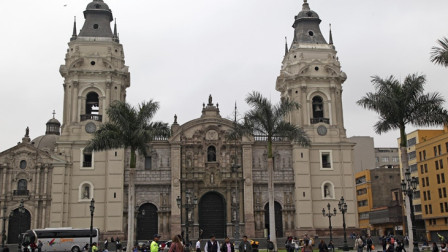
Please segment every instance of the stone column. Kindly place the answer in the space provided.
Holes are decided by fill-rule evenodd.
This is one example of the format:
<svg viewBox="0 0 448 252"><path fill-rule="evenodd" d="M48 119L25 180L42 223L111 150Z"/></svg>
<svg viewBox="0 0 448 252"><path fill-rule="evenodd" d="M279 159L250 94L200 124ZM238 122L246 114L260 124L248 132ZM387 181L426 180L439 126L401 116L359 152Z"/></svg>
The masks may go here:
<svg viewBox="0 0 448 252"><path fill-rule="evenodd" d="M108 122L108 116L106 112L109 106L110 106L111 98L111 90L112 82L108 81L107 83L106 81L106 93L105 102L103 104L102 113L101 113L103 116L103 122Z"/></svg>
<svg viewBox="0 0 448 252"><path fill-rule="evenodd" d="M72 122L76 122L80 119L78 117L77 119L78 113L77 114L78 108L78 92L79 82L75 81L74 80L72 84L73 86L72 101L71 112L71 116L72 116L71 120Z"/></svg>
<svg viewBox="0 0 448 252"><path fill-rule="evenodd" d="M252 177L253 179L252 171L253 167L252 160L252 146L249 144L245 144L243 147L243 166L242 164L244 183L243 181L244 194L249 197L244 197L244 213L245 231L242 231L249 237L255 237L255 228L254 211L253 194L254 196L253 187L253 182Z"/></svg>
<svg viewBox="0 0 448 252"><path fill-rule="evenodd" d="M171 229L170 227L171 235L169 236L173 236L181 233L181 214L180 210L177 205L176 198L181 195L181 181L180 183L181 175L181 146L173 144L171 147L171 155L172 159L171 166L171 221Z"/></svg>

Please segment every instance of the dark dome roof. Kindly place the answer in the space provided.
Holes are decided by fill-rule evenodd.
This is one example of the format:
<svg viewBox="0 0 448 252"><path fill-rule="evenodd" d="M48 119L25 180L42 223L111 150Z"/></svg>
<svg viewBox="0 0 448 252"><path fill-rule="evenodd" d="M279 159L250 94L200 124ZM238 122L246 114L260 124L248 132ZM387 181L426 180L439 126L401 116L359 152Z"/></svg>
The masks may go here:
<svg viewBox="0 0 448 252"><path fill-rule="evenodd" d="M59 137L58 135L42 135L32 140L32 143L33 141L35 147L41 150L47 151L49 152L53 152L56 146L56 143Z"/></svg>
<svg viewBox="0 0 448 252"><path fill-rule="evenodd" d="M46 123L49 124L59 124L60 126L60 123L57 119L53 118L51 119Z"/></svg>
<svg viewBox="0 0 448 252"><path fill-rule="evenodd" d="M94 0L94 1L88 4L86 10L104 10L111 11L108 5L101 0Z"/></svg>
<svg viewBox="0 0 448 252"><path fill-rule="evenodd" d="M296 19L303 18L310 18L317 19L315 18L319 19L319 15L314 11L310 10L302 10L296 17Z"/></svg>

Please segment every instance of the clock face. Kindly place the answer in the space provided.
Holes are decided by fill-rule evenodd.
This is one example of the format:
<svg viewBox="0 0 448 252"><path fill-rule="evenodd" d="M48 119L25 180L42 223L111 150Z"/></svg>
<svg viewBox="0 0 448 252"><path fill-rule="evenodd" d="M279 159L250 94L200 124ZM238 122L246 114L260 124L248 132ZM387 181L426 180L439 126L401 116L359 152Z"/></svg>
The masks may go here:
<svg viewBox="0 0 448 252"><path fill-rule="evenodd" d="M90 122L86 124L85 129L87 133L94 133L96 130L96 125L92 122Z"/></svg>
<svg viewBox="0 0 448 252"><path fill-rule="evenodd" d="M320 125L317 129L318 134L321 136L323 136L327 134L327 129L324 125Z"/></svg>

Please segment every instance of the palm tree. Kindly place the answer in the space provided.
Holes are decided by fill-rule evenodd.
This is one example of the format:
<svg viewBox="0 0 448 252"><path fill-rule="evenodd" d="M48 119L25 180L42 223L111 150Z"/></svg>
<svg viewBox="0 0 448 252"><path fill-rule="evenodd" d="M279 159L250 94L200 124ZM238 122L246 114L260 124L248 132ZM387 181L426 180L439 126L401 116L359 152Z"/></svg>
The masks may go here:
<svg viewBox="0 0 448 252"><path fill-rule="evenodd" d="M268 177L269 211L269 227L270 239L274 244L274 250L277 250L276 238L275 221L274 196L273 171L273 142L275 138L287 138L290 140L303 146L310 146L310 140L303 129L284 120L287 115L294 110L299 108L299 104L288 99L283 99L277 104L272 104L268 99L264 97L258 92L254 91L246 97L246 102L251 108L245 115L243 124L240 128L240 132L244 134L250 133L256 135L264 135L267 139L267 145L268 151L267 155L268 161Z"/></svg>
<svg viewBox="0 0 448 252"><path fill-rule="evenodd" d="M151 100L148 102L142 102L137 109L125 102L114 102L107 110L107 114L109 118L109 122L102 124L100 128L95 132L93 137L87 147L88 150L100 151L119 148L130 149L131 158L130 159L130 165L128 193L128 228L127 251L132 251L132 246L134 242L134 224L135 186L134 182L136 163L136 155L138 151L141 155L146 155L147 143L157 136L169 136L170 132L168 124L160 122L151 122L151 120L159 108L159 103Z"/></svg>
<svg viewBox="0 0 448 252"><path fill-rule="evenodd" d="M444 37L445 38L440 39L437 41L440 46L441 47L432 47L431 56L430 58L431 62L441 65L445 67L448 67L448 38Z"/></svg>
<svg viewBox="0 0 448 252"><path fill-rule="evenodd" d="M401 158L403 173L408 169L408 163L406 126L409 124L418 127L439 125L447 122L448 114L446 110L442 107L444 100L442 96L438 93L424 93L425 76L421 75L413 74L407 76L402 84L393 76L383 79L377 76L372 77L372 84L374 85L376 92L369 92L356 103L369 110L375 111L380 116L379 120L374 126L375 132L379 134L398 129L400 132L400 142ZM410 240L410 245L413 240L412 232L408 232ZM406 208L410 209L410 202L406 200ZM408 215L408 223L412 224L409 214ZM412 225L408 225L408 231L412 229Z"/></svg>

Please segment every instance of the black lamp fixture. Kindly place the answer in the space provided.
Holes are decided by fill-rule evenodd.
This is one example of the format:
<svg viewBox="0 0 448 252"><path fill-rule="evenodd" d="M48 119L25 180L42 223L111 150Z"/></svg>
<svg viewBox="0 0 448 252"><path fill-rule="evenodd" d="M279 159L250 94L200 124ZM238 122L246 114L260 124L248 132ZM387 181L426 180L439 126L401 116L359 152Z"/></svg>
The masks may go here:
<svg viewBox="0 0 448 252"><path fill-rule="evenodd" d="M410 206L410 214L412 227L413 243L413 251L415 252L419 251L418 245L418 241L415 224L415 218L413 202L413 194L414 194L418 184L418 178L414 177L411 177L411 173L409 169L410 168L407 168L405 174L405 180L402 180L401 184L401 188L403 192L408 198Z"/></svg>
<svg viewBox="0 0 448 252"><path fill-rule="evenodd" d="M343 251L349 251L348 245L347 243L346 226L345 218L345 214L347 211L347 205L345 201L343 196L342 196L338 203L338 207L341 213L342 213L343 218L343 222L344 240Z"/></svg>
<svg viewBox="0 0 448 252"><path fill-rule="evenodd" d="M327 205L328 212L326 212L325 208L322 209L322 213L324 217L328 217L329 219L329 225L330 237L330 241L332 241L332 230L331 217L336 216L337 212L336 208L333 209L333 214L331 211L331 207L329 202ZM334 246L333 249L334 251Z"/></svg>
<svg viewBox="0 0 448 252"><path fill-rule="evenodd" d="M90 244L89 251L92 251L92 245L93 229L93 219L95 207L95 205L94 207L95 202L93 198L92 199L90 203L90 208L89 206L90 210L91 216L90 235Z"/></svg>
<svg viewBox="0 0 448 252"><path fill-rule="evenodd" d="M198 203L198 199L197 199L196 195L191 196L191 192L192 191L188 190L185 193L185 202L183 205L181 196L178 196L176 199L177 206L181 209L184 208L186 209L186 219L185 223L186 233L186 247L190 246L189 235L189 227L190 223L193 223L193 219L192 212Z"/></svg>

